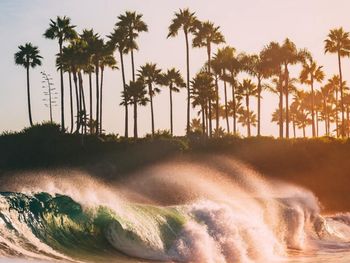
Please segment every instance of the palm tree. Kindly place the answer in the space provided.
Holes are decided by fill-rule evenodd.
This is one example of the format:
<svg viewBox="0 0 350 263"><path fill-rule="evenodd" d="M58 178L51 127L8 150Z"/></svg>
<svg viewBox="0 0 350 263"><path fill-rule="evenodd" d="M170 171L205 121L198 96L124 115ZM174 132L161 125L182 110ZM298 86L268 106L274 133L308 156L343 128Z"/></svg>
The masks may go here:
<svg viewBox="0 0 350 263"><path fill-rule="evenodd" d="M186 129L187 135L190 131L190 96L191 98L190 89L190 71L189 66L190 68L189 55L189 34L193 34L195 31L199 22L196 17L195 13L186 8L187 9L180 9L179 12L175 12L175 16L172 21L169 27L167 38L177 36L180 29L183 31L185 36L186 50L187 82L187 120Z"/></svg>
<svg viewBox="0 0 350 263"><path fill-rule="evenodd" d="M119 21L116 24L117 27L124 28L122 29L126 31L127 42L127 46L130 51L131 55L132 73L132 80L135 81L135 71L134 54L134 50L138 50L138 46L135 40L139 35L139 33L144 32L148 32L148 28L147 24L143 21L142 20L143 15L142 14L138 14L135 12L126 11L125 14L118 16Z"/></svg>
<svg viewBox="0 0 350 263"><path fill-rule="evenodd" d="M271 42L262 50L261 55L262 59L266 62L266 65L270 73L270 75L275 75L278 79L277 83L279 92L279 112L280 116L279 117L280 119L278 123L279 125L279 137L283 139L283 114L282 116L283 110L283 90L282 85L283 87L284 76L283 72L282 67L284 64L284 52L280 44L276 42Z"/></svg>
<svg viewBox="0 0 350 263"><path fill-rule="evenodd" d="M250 97L252 96L256 97L258 93L258 91L256 85L249 79L244 79L240 84L239 82L238 90L239 96L244 97L245 99L246 106L246 110L245 114L243 114L247 119L246 118L247 134L249 138L251 135L251 122L250 118L251 114L250 107Z"/></svg>
<svg viewBox="0 0 350 263"><path fill-rule="evenodd" d="M225 102L224 106L225 116L226 122L227 132L230 133L229 118L228 102L227 93L227 81L231 81L227 74L227 70L231 69L231 66L234 66L232 62L234 59L234 55L235 49L232 47L226 46L226 47L219 49L218 50L213 59L211 63L215 74L215 70L216 71L222 70L221 71L219 75L220 79L224 82L224 98ZM217 89L217 105L219 104L218 102L219 96L218 98L219 93ZM238 70L234 69L231 73L231 75L235 75L233 74Z"/></svg>
<svg viewBox="0 0 350 263"><path fill-rule="evenodd" d="M345 126L344 117L343 86L342 74L341 59L341 58L349 55L350 44L349 33L344 31L342 27L341 27L337 29L330 30L328 37L325 41L325 53L333 53L337 54L338 60L338 64L340 84L340 101L342 121L341 136L343 137L345 136L344 129Z"/></svg>
<svg viewBox="0 0 350 263"><path fill-rule="evenodd" d="M207 70L210 75L211 73L211 52L212 44L220 44L225 42L225 41L224 37L220 31L219 32L220 27L216 27L212 22L208 21L204 22L198 23L197 30L194 32L193 47L199 47L197 48L205 47L207 51ZM211 101L209 101L209 132L210 138L212 135L212 123L211 119L212 114L211 105Z"/></svg>
<svg viewBox="0 0 350 263"><path fill-rule="evenodd" d="M50 19L50 24L49 28L45 31L44 36L45 38L52 39L58 39L59 47L59 54L62 55L63 43L63 42L68 41L74 39L77 35L75 29L74 31L75 26L71 25L71 22L69 17L63 16L64 17L57 16L56 21ZM61 94L61 128L64 132L65 129L64 110L64 90L63 73L63 69L60 69Z"/></svg>
<svg viewBox="0 0 350 263"><path fill-rule="evenodd" d="M93 94L92 87L92 75L95 71L94 66L92 60L93 52L94 52L92 43L98 38L98 35L94 33L93 29L87 30L85 28L80 36L81 39L87 43L87 47L86 51L89 55L89 62L86 66L84 70L84 72L88 74L89 82L89 125L96 125L96 121L93 121L93 97L92 92ZM89 131L91 132L89 133L96 132L95 127L90 127Z"/></svg>
<svg viewBox="0 0 350 263"><path fill-rule="evenodd" d="M147 91L145 86L143 82L141 80L135 81L137 82L130 81L129 85L125 85L125 91L122 91L122 94L123 100L120 105L124 105L125 101L128 104L133 105L134 109L134 139L138 138L137 119L137 107L138 105L145 106L149 100L146 95L147 95Z"/></svg>
<svg viewBox="0 0 350 263"><path fill-rule="evenodd" d="M42 56L39 55L39 50L37 46L33 46L33 44L31 43L27 43L24 45L20 45L19 48L18 46L19 50L14 56L15 62L16 65L20 65L24 67L26 69L27 81L27 96L28 108L29 122L31 126L33 125L31 109L30 85L30 83L29 69L34 68L41 65L41 62Z"/></svg>
<svg viewBox="0 0 350 263"><path fill-rule="evenodd" d="M125 91L126 80L125 78L124 59L123 55L128 53L129 51L127 44L128 39L127 38L127 32L125 28L119 27L115 29L114 30L109 37L110 39L110 44L113 45L118 50L120 58L121 69L123 85L123 91ZM124 103L125 111L125 115L124 120L125 126L124 137L128 139L128 107L127 103ZM130 46L135 46L135 42L134 44Z"/></svg>
<svg viewBox="0 0 350 263"><path fill-rule="evenodd" d="M91 61L94 66L96 84L96 134L99 134L100 130L100 78L100 63L102 58L104 54L104 47L105 45L103 39L100 38L98 34L94 34L93 31L92 31L90 36L87 41L89 49L91 53Z"/></svg>
<svg viewBox="0 0 350 263"><path fill-rule="evenodd" d="M202 127L203 133L206 133L208 126L206 125L208 118L208 113L209 101L214 99L215 97L214 87L212 75L205 71L204 71L197 73L197 74L193 79L191 82L192 85L191 96L193 100L192 103L193 107L199 106L201 107L202 121Z"/></svg>
<svg viewBox="0 0 350 263"><path fill-rule="evenodd" d="M311 107L312 113L311 111L312 121L312 136L314 137L316 136L315 121L315 101L314 86L314 82L321 82L324 78L324 73L322 70L322 66L318 66L311 56L310 56L305 60L307 61L304 61L302 70L300 74L300 79L301 83L304 83L310 85L311 91L311 96L312 102Z"/></svg>
<svg viewBox="0 0 350 263"><path fill-rule="evenodd" d="M138 75L140 79L141 80L147 85L148 89L148 93L150 102L151 112L152 135L153 137L155 132L154 115L153 102L153 98L157 93L161 93L159 88L154 86L154 84L160 84L161 73L161 69L157 69L157 64L149 63L147 63L143 66L141 66Z"/></svg>
<svg viewBox="0 0 350 263"><path fill-rule="evenodd" d="M168 69L167 72L162 74L161 80L161 84L168 87L169 89L170 109L170 130L172 136L173 134L173 98L172 93L175 92L179 92L181 87L182 88L186 87L186 85L181 75L180 71L174 68L170 69Z"/></svg>
<svg viewBox="0 0 350 263"><path fill-rule="evenodd" d="M101 135L103 130L102 128L103 120L103 89L104 71L107 66L113 70L118 69L117 65L117 61L115 59L113 55L113 47L109 44L111 43L106 43L103 48L102 53L102 55L100 61L100 68L101 72L100 83L100 118L99 116L100 124L99 126L100 132Z"/></svg>
<svg viewBox="0 0 350 263"><path fill-rule="evenodd" d="M60 57L59 53L56 59L56 66L59 71L61 67L65 73L66 72L67 72L69 76L70 99L70 106L71 124L71 128L70 132L72 133L74 129L74 118L73 99L73 95L72 78L73 68L72 55L73 57L72 49L68 49L64 47L61 55Z"/></svg>
<svg viewBox="0 0 350 263"><path fill-rule="evenodd" d="M256 55L244 56L242 63L245 70L251 75L257 78L257 135L260 136L261 134L261 101L262 97L261 94L264 86L262 83L263 79L269 77L269 72L266 63L267 62L263 60L262 54Z"/></svg>
<svg viewBox="0 0 350 263"><path fill-rule="evenodd" d="M333 75L332 78L328 79L326 86L329 86L329 88L334 96L334 107L333 114L336 126L336 136L339 137L339 118L338 114L339 108L339 95L340 83L340 79L338 75ZM344 82L343 80L343 84L344 86Z"/></svg>
<svg viewBox="0 0 350 263"><path fill-rule="evenodd" d="M250 127L253 126L255 127L257 123L256 114L252 111L250 111L241 107L237 109L238 117L239 115L238 121L243 127L247 127L247 136L250 137Z"/></svg>

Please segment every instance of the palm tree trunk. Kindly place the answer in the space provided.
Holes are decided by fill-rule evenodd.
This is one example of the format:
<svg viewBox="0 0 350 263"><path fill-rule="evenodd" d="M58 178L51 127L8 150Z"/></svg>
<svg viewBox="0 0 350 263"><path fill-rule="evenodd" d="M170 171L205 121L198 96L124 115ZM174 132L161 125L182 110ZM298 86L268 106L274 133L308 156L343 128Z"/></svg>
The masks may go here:
<svg viewBox="0 0 350 263"><path fill-rule="evenodd" d="M203 136L206 132L204 131L206 130L205 126L206 128L205 123L205 111L203 106L200 108L202 108L201 112L202 110L202 130Z"/></svg>
<svg viewBox="0 0 350 263"><path fill-rule="evenodd" d="M150 84L149 89L150 102L151 112L151 121L152 131L152 135L153 137L155 132L154 117L153 101L153 92L152 87Z"/></svg>
<svg viewBox="0 0 350 263"><path fill-rule="evenodd" d="M172 137L173 135L173 106L172 95L172 91L173 87L172 86L172 82L169 87L170 103L170 130Z"/></svg>
<svg viewBox="0 0 350 263"><path fill-rule="evenodd" d="M235 135L237 133L236 120L236 106L235 89L234 76L233 72L231 72L232 88L232 92L233 108L233 134Z"/></svg>
<svg viewBox="0 0 350 263"><path fill-rule="evenodd" d="M187 120L186 131L188 135L190 131L190 77L189 52L188 34L187 31L184 31L185 35L186 45L186 57L187 75Z"/></svg>
<svg viewBox="0 0 350 263"><path fill-rule="evenodd" d="M206 135L208 136L209 131L208 127L209 127L208 123L209 125L208 120L208 104L206 104L205 107L205 113L206 127Z"/></svg>
<svg viewBox="0 0 350 263"><path fill-rule="evenodd" d="M137 102L134 102L134 139L137 139L138 138L137 123Z"/></svg>
<svg viewBox="0 0 350 263"><path fill-rule="evenodd" d="M90 134L92 134L93 128L93 113L92 106L93 108L92 103L92 74L90 70L89 75L89 109L90 117L89 115L90 123L89 121Z"/></svg>
<svg viewBox="0 0 350 263"><path fill-rule="evenodd" d="M327 103L325 99L323 101L323 111L324 117L325 131L325 135L327 136L329 135L328 130L328 126L327 122L328 120L327 105L326 107Z"/></svg>
<svg viewBox="0 0 350 263"><path fill-rule="evenodd" d="M226 123L227 129L227 133L230 133L229 119L228 114L228 109L227 94L227 90L226 81L224 81L224 88L225 104L225 113Z"/></svg>
<svg viewBox="0 0 350 263"><path fill-rule="evenodd" d="M349 121L350 117L349 114L350 116L349 109L349 105L346 105L346 126L345 124L346 130L346 135L349 139L350 132L349 125Z"/></svg>
<svg viewBox="0 0 350 263"><path fill-rule="evenodd" d="M249 101L249 97L250 96L246 95L246 99L247 115L247 134L249 138L251 135L250 119L250 112Z"/></svg>
<svg viewBox="0 0 350 263"><path fill-rule="evenodd" d="M209 136L211 139L212 135L212 105L211 98L209 98ZM211 48L210 41L207 46L208 65L208 72L210 76L211 74Z"/></svg>
<svg viewBox="0 0 350 263"><path fill-rule="evenodd" d="M79 70L78 75L79 84L80 96L80 100L81 112L80 117L82 125L82 131L85 135L86 133L86 108L84 92L83 85L83 80L81 72Z"/></svg>
<svg viewBox="0 0 350 263"><path fill-rule="evenodd" d="M336 132L336 137L339 138L339 119L338 110L339 102L338 89L336 89L335 92L335 116Z"/></svg>
<svg viewBox="0 0 350 263"><path fill-rule="evenodd" d="M61 66L60 68L60 77L61 95L61 130L64 131L65 131L65 127L64 110L64 87L63 74L63 70ZM59 43L59 52L61 58L62 56L62 42L63 42L60 38Z"/></svg>
<svg viewBox="0 0 350 263"><path fill-rule="evenodd" d="M293 137L296 138L296 125L295 120L293 115L292 119L293 129Z"/></svg>
<svg viewBox="0 0 350 263"><path fill-rule="evenodd" d="M74 70L73 73L73 79L75 88L76 100L76 106L77 110L76 117L76 128L75 133L79 133L80 127L80 105L79 96L78 87L77 78L77 74Z"/></svg>
<svg viewBox="0 0 350 263"><path fill-rule="evenodd" d="M305 125L303 125L303 137L305 138L306 137L305 130Z"/></svg>
<svg viewBox="0 0 350 263"><path fill-rule="evenodd" d="M289 97L289 89L288 91L289 83L289 72L286 64L285 67L285 88L286 96L285 94L286 102L286 137L288 140L289 136Z"/></svg>
<svg viewBox="0 0 350 263"><path fill-rule="evenodd" d="M99 102L99 70L99 65L98 61L95 65L95 69L96 83L96 134L100 133L99 132L99 107L100 109Z"/></svg>
<svg viewBox="0 0 350 263"><path fill-rule="evenodd" d="M123 54L121 48L119 51L120 55L121 67L122 72L123 88L124 94L125 92L125 87L126 83L125 76L125 71L124 67ZM125 127L124 137L127 138L128 138L128 105L124 98L125 110Z"/></svg>
<svg viewBox="0 0 350 263"><path fill-rule="evenodd" d="M29 66L26 67L27 83L27 94L28 110L29 120L30 126L33 126L32 116L31 109L30 86L29 68Z"/></svg>
<svg viewBox="0 0 350 263"><path fill-rule="evenodd" d="M71 71L68 72L69 76L69 80L70 96L70 107L71 123L71 128L70 133L73 133L74 125L74 120L73 103L73 91L72 84ZM51 98L50 101L50 119L52 123L52 113L51 102Z"/></svg>
<svg viewBox="0 0 350 263"><path fill-rule="evenodd" d="M261 84L261 78L262 77L258 76L258 86L257 84L258 92L258 96L257 100L258 108L258 115L257 132L257 136L260 136L261 134L261 93L262 89Z"/></svg>
<svg viewBox="0 0 350 263"><path fill-rule="evenodd" d="M340 87L340 94L341 112L341 118L342 116L341 123L341 136L344 137L345 135L344 128L345 123L344 118L344 110L343 93L343 88L342 73L341 64L341 60L339 52L338 53L338 65L339 69Z"/></svg>
<svg viewBox="0 0 350 263"><path fill-rule="evenodd" d="M316 137L319 137L319 126L318 115L318 111L316 108L315 112L315 116L316 128Z"/></svg>
<svg viewBox="0 0 350 263"><path fill-rule="evenodd" d="M315 117L314 100L314 95L313 80L313 76L311 76L311 89L312 103L311 108L312 106L312 137L315 137L316 133L315 126Z"/></svg>
<svg viewBox="0 0 350 263"><path fill-rule="evenodd" d="M216 76L215 80L216 96L216 131L218 134L219 128L219 118L220 120L219 115L219 90L218 83L218 79Z"/></svg>
<svg viewBox="0 0 350 263"><path fill-rule="evenodd" d="M280 72L279 77L279 90L280 88L279 95L279 137L282 138L283 138L283 82L282 75Z"/></svg>
<svg viewBox="0 0 350 263"><path fill-rule="evenodd" d="M134 56L133 49L131 49L131 57L132 71L132 79L134 83L135 81L135 69L134 60Z"/></svg>
<svg viewBox="0 0 350 263"><path fill-rule="evenodd" d="M101 71L100 84L100 117L99 119L100 123L100 127L99 125L100 130L99 133L102 134L102 126L103 122L102 118L103 114L102 115L103 109L103 83L104 73L104 69L105 68L101 67Z"/></svg>

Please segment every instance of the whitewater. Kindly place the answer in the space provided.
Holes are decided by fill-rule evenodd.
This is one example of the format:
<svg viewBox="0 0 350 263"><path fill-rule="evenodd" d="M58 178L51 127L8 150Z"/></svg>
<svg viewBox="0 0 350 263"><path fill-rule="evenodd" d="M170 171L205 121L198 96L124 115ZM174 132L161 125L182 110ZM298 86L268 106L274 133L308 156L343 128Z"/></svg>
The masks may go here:
<svg viewBox="0 0 350 263"><path fill-rule="evenodd" d="M20 263L25 262L174 262L240 262L244 263L261 262L350 262L350 213L324 214L322 206L315 195L307 189L288 183L266 178L250 167L238 161L222 156L203 156L187 160L174 160L151 166L115 182L103 182L82 171L74 170L47 171L17 174L0 180L0 262Z"/></svg>

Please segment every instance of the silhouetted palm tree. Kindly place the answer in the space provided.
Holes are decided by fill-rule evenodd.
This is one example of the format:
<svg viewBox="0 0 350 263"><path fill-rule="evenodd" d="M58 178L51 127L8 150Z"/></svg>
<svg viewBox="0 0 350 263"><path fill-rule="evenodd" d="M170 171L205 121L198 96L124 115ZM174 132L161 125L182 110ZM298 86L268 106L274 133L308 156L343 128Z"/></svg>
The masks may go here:
<svg viewBox="0 0 350 263"><path fill-rule="evenodd" d="M134 139L138 138L137 117L137 107L138 105L145 106L149 100L146 95L147 95L147 91L143 81L139 80L135 82L131 81L129 85L126 85L125 91L122 91L123 100L120 105L124 105L125 101L128 104L133 105L134 109Z"/></svg>
<svg viewBox="0 0 350 263"><path fill-rule="evenodd" d="M195 13L186 8L187 9L180 9L179 12L175 12L175 17L172 21L169 27L169 32L167 38L177 36L180 29L183 31L185 36L186 50L187 82L187 117L186 132L189 133L190 131L190 96L191 98L190 89L190 65L189 59L190 61L189 54L189 34L193 34L195 31L199 22L196 17Z"/></svg>
<svg viewBox="0 0 350 263"><path fill-rule="evenodd" d="M330 30L328 37L325 41L325 53L336 53L338 58L338 64L340 84L340 103L341 109L342 123L341 136L343 137L345 136L344 129L345 125L344 118L344 114L343 91L343 85L341 61L341 57L349 56L350 44L349 33L344 31L342 27L341 27L337 29Z"/></svg>
<svg viewBox="0 0 350 263"><path fill-rule="evenodd" d="M279 137L283 139L283 114L282 116L283 110L283 85L284 77L283 70L282 66L284 65L284 51L280 44L276 42L271 42L262 50L261 54L262 58L266 63L266 67L267 66L270 73L270 75L275 75L278 79L277 83L279 92L279 109L280 119L278 123L279 125Z"/></svg>
<svg viewBox="0 0 350 263"><path fill-rule="evenodd" d="M153 85L158 84L160 84L161 73L161 69L158 69L156 64L150 63L146 63L145 65L141 66L139 71L138 77L147 85L148 89L148 93L150 102L151 112L152 137L153 136L154 136L155 131L154 114L153 101L153 97L158 93L160 93L160 89L157 87Z"/></svg>
<svg viewBox="0 0 350 263"><path fill-rule="evenodd" d="M170 109L170 130L172 136L173 134L173 98L172 93L175 92L179 92L181 87L182 88L186 87L186 85L181 75L180 71L174 68L170 69L168 69L167 72L162 74L161 81L162 85L167 86L169 89Z"/></svg>
<svg viewBox="0 0 350 263"><path fill-rule="evenodd" d="M324 78L324 73L322 70L322 66L318 66L311 56L310 56L304 61L302 70L300 74L300 79L301 83L304 83L310 85L311 91L312 106L311 104L312 111L311 113L312 117L312 136L314 137L316 136L315 121L315 107L314 86L314 82L321 82Z"/></svg>
<svg viewBox="0 0 350 263"><path fill-rule="evenodd" d="M246 110L245 114L243 114L246 118L247 134L249 138L251 135L251 122L250 118L251 114L250 105L250 98L251 96L256 97L258 93L258 91L256 85L249 79L244 79L240 84L239 82L238 90L239 96L243 97L245 100L246 106Z"/></svg>
<svg viewBox="0 0 350 263"><path fill-rule="evenodd" d="M119 21L116 24L116 26L122 28L126 31L127 37L127 47L131 54L132 74L132 80L135 81L135 71L134 54L134 50L138 50L138 46L135 40L139 35L139 33L144 32L148 32L148 28L147 24L143 21L142 20L143 15L142 14L138 14L135 12L126 11L125 14L118 16Z"/></svg>
<svg viewBox="0 0 350 263"><path fill-rule="evenodd" d="M208 21L204 22L198 23L197 29L194 33L193 44L192 42L193 47L199 47L197 48L205 47L207 52L207 70L210 75L211 73L211 52L212 44L220 44L225 42L225 41L224 37L220 31L219 32L220 27L216 27L212 22ZM212 123L211 119L212 113L211 101L209 101L209 135L211 138L212 134Z"/></svg>
<svg viewBox="0 0 350 263"><path fill-rule="evenodd" d="M59 47L59 54L62 55L63 43L64 42L75 38L77 35L74 29L76 27L72 25L71 24L70 18L63 16L64 17L57 16L56 21L50 19L50 24L49 28L45 31L44 36L45 37L49 39L58 39ZM64 132L65 128L64 111L64 88L63 75L63 71L61 68L60 70L61 95L61 128Z"/></svg>
<svg viewBox="0 0 350 263"><path fill-rule="evenodd" d="M261 134L261 101L262 97L261 94L264 86L262 82L263 78L267 78L271 75L266 64L266 60L265 62L260 54L258 55L254 55L244 56L243 59L242 63L245 70L251 75L257 78L257 135L260 136Z"/></svg>
<svg viewBox="0 0 350 263"><path fill-rule="evenodd" d="M113 47L108 43L106 43L103 48L102 53L102 55L100 59L100 68L101 72L100 83L100 118L99 116L100 124L99 126L100 132L101 135L103 130L102 128L103 122L103 89L104 71L107 66L113 70L118 69L117 65L117 61L115 59L113 55Z"/></svg>
<svg viewBox="0 0 350 263"><path fill-rule="evenodd" d="M30 83L29 69L34 68L41 65L41 62L42 56L39 55L39 49L31 43L27 43L23 45L18 46L19 50L14 56L15 62L16 65L20 65L24 67L26 69L27 81L27 96L28 108L29 122L31 126L33 125L31 109Z"/></svg>
<svg viewBox="0 0 350 263"><path fill-rule="evenodd" d="M201 71L203 72L200 72L195 76L191 82L192 85L191 96L193 100L192 103L193 107L199 106L201 107L202 119L202 127L203 133L207 133L208 129L207 130L208 126L206 124L209 117L208 114L209 101L214 99L215 97L214 86L212 75L205 71Z"/></svg>
<svg viewBox="0 0 350 263"><path fill-rule="evenodd" d="M114 30L109 37L110 39L110 43L118 50L120 58L121 69L123 85L123 91L125 91L126 80L125 78L124 57L123 55L128 53L129 51L127 44L128 39L127 38L127 32L125 28L119 27L115 29ZM124 129L124 137L128 139L128 107L127 103L124 103L125 111L124 121L125 125ZM131 45L134 46L135 44Z"/></svg>

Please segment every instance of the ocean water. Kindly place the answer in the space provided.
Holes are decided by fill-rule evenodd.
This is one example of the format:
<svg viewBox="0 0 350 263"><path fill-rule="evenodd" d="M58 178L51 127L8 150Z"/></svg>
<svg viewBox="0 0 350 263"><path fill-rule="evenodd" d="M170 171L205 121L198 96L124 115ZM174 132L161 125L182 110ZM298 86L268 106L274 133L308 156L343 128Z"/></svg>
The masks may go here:
<svg viewBox="0 0 350 263"><path fill-rule="evenodd" d="M269 180L243 164L234 160L221 158L214 161L215 165L204 165L193 162L172 162L145 169L132 176L122 183L106 185L86 175L76 171L66 171L60 176L53 176L48 173L17 175L0 187L0 262L168 262L334 262L350 262L350 213L324 214L316 196L306 189L282 182Z"/></svg>

